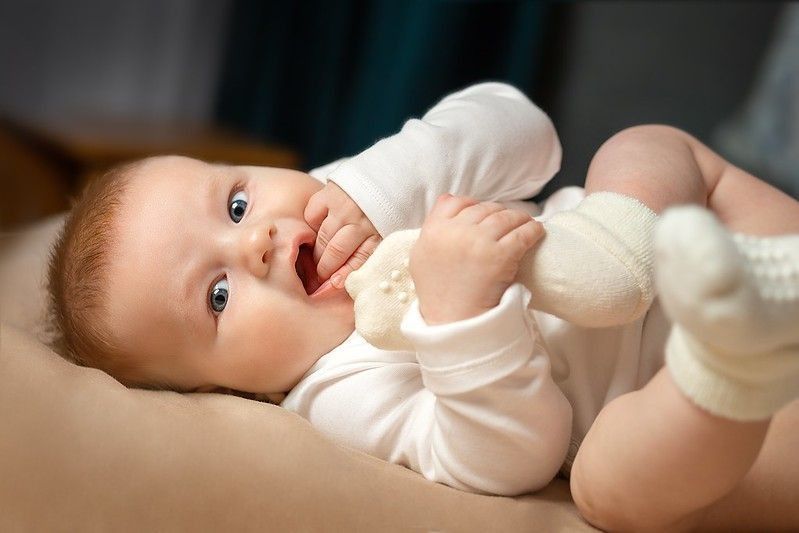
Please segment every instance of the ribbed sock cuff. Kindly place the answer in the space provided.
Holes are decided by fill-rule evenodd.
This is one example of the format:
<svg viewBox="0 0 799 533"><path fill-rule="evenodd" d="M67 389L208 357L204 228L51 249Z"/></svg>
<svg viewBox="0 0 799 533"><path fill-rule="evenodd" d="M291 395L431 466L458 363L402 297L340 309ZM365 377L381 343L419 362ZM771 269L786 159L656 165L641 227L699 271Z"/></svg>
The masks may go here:
<svg viewBox="0 0 799 533"><path fill-rule="evenodd" d="M799 395L799 372L788 374L777 371L771 380L746 380L746 373L735 367L758 362L758 357L768 358L771 354L751 355L748 361L732 356L727 357L713 353L709 348L694 339L680 327L674 325L666 347L666 362L672 377L680 390L697 405L710 413L726 418L742 421L764 420L770 417L783 406ZM757 373L762 379L763 373L762 366ZM797 357L797 366L799 366L799 353L792 355ZM762 364L768 364L768 360L762 360Z"/></svg>

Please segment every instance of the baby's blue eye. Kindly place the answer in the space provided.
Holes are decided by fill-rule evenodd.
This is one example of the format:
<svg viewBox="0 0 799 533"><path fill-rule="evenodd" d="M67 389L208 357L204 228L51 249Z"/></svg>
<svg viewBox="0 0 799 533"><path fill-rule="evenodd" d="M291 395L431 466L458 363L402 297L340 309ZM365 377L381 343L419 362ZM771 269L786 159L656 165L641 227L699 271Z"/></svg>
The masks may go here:
<svg viewBox="0 0 799 533"><path fill-rule="evenodd" d="M229 295L229 288L227 278L223 278L214 284L209 295L209 303L213 311L218 313L224 310L228 301Z"/></svg>
<svg viewBox="0 0 799 533"><path fill-rule="evenodd" d="M244 215L247 207L247 194L243 191L239 191L231 198L229 206L229 217L236 223L240 222Z"/></svg>

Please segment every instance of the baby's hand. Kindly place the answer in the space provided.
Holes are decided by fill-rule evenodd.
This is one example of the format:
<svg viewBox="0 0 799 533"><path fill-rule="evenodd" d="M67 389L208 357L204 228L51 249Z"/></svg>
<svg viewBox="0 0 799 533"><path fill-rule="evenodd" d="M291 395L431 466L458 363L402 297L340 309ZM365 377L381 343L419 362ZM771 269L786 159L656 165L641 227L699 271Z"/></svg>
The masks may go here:
<svg viewBox="0 0 799 533"><path fill-rule="evenodd" d="M542 225L523 211L508 209L498 203L477 201L471 198L447 195L440 197L425 221L419 238L410 251L409 268L419 302L420 313L429 325L453 322L476 316L496 306L507 288L513 283L518 271L520 262L525 253L538 242L544 233Z"/></svg>
<svg viewBox="0 0 799 533"><path fill-rule="evenodd" d="M312 256L317 264L317 271L321 280L329 280L337 288L343 287L344 281L349 273L359 268L374 251L381 239L379 234L371 222L353 200L338 186L332 182L327 182L323 189L312 195L304 212L305 221L318 233Z"/></svg>

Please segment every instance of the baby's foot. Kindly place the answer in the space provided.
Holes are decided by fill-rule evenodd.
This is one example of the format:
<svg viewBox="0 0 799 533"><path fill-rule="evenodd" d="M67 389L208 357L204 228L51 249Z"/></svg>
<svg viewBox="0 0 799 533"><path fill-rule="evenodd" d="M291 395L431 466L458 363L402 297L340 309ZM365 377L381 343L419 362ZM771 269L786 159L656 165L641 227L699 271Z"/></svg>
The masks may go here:
<svg viewBox="0 0 799 533"><path fill-rule="evenodd" d="M799 394L799 235L762 238L732 236L710 212L698 207L686 207L669 209L663 215L655 233L656 281L663 307L675 323L666 348L666 359L672 377L679 388L699 406L717 415L739 420L754 420L767 418Z"/></svg>
<svg viewBox="0 0 799 533"><path fill-rule="evenodd" d="M588 196L574 209L557 213L544 223L546 235L538 245L526 254L521 263L517 280L529 288L533 295L530 307L559 317L574 324L587 327L611 327L631 322L644 315L649 308L654 297L652 232L658 216L651 209L637 199L612 192L598 192Z"/></svg>
<svg viewBox="0 0 799 533"><path fill-rule="evenodd" d="M656 230L656 276L663 306L676 322L698 339L731 354L746 354L770 351L789 345L799 345L799 235L762 238L730 234L709 211L694 205L667 210Z"/></svg>

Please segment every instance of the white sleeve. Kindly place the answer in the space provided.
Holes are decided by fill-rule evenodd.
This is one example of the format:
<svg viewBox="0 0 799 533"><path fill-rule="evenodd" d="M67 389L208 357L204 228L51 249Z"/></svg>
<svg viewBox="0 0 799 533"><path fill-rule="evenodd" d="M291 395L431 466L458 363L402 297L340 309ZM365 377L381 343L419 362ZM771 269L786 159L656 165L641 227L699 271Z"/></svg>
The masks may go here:
<svg viewBox="0 0 799 533"><path fill-rule="evenodd" d="M417 345L417 363L399 363L376 366L340 379L332 379L316 389L313 400L306 398L304 408L311 423L341 442L391 462L406 466L424 475L427 479L471 492L505 495L518 495L543 488L553 479L565 458L570 438L572 413L570 404L551 378L549 357L537 342L527 306L531 293L520 284L514 284L505 293L498 306L479 316L451 324L429 326L424 323L416 305L407 313L402 325L403 333Z"/></svg>
<svg viewBox="0 0 799 533"><path fill-rule="evenodd" d="M561 147L553 125L548 116L517 89L507 84L490 82L475 85L445 97L421 118L407 121L399 133L384 139L350 159L341 160L311 172L319 179L324 172L326 179L339 185L360 207L382 236L400 229L420 227L438 196L444 193L471 196L482 201L508 201L528 198L536 194L558 171L561 157Z"/></svg>

